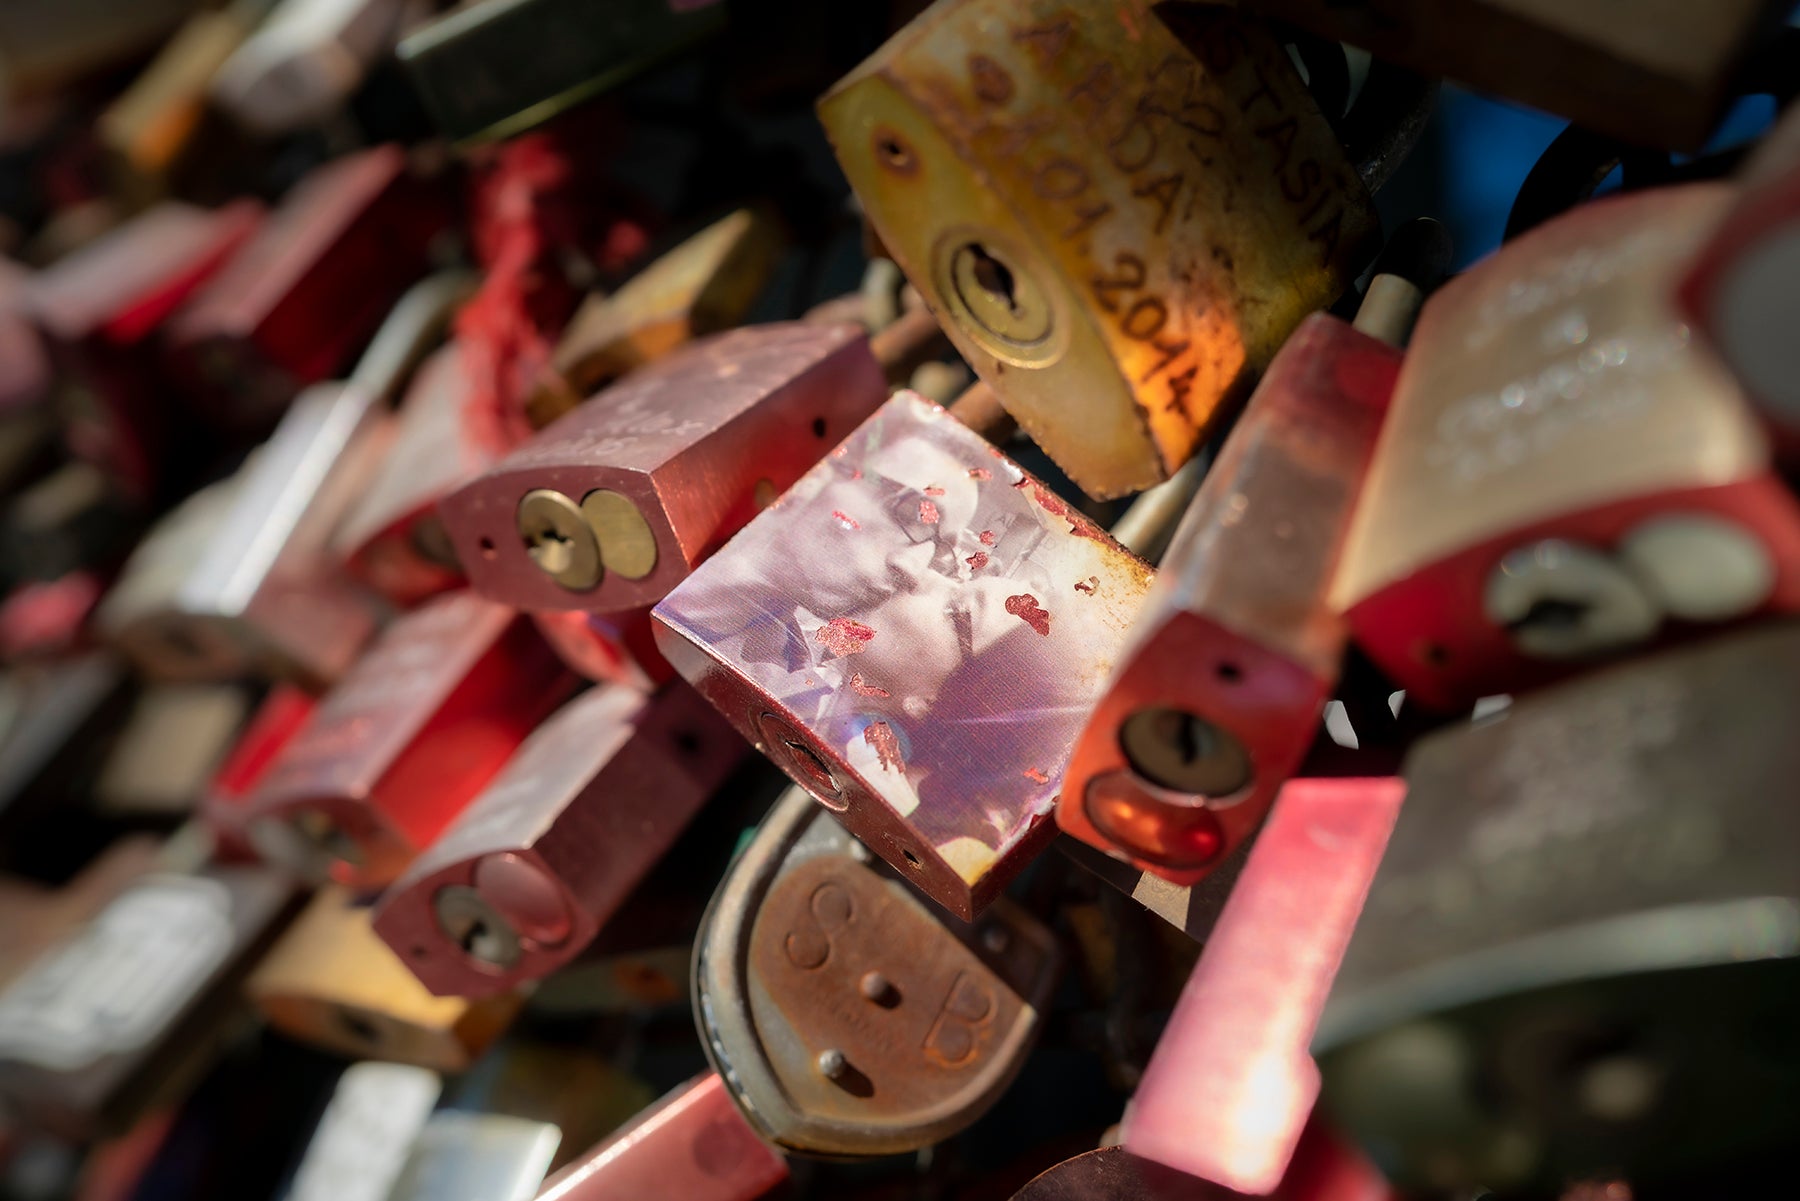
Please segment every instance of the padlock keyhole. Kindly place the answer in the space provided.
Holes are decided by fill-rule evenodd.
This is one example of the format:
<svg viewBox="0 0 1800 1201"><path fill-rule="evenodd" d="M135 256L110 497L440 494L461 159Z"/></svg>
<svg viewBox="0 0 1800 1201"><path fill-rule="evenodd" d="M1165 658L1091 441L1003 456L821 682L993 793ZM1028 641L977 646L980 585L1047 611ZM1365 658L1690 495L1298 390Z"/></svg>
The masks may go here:
<svg viewBox="0 0 1800 1201"><path fill-rule="evenodd" d="M972 273L977 283L985 290L1005 304L1011 313L1018 314L1019 307L1016 295L1016 283L1012 272L1003 262L993 256L979 243L970 243L969 250L974 258Z"/></svg>
<svg viewBox="0 0 1800 1201"><path fill-rule="evenodd" d="M1579 629L1592 611L1593 606L1589 601L1554 597L1542 597L1532 601L1526 612L1519 618L1506 624L1509 630L1536 629L1565 631Z"/></svg>

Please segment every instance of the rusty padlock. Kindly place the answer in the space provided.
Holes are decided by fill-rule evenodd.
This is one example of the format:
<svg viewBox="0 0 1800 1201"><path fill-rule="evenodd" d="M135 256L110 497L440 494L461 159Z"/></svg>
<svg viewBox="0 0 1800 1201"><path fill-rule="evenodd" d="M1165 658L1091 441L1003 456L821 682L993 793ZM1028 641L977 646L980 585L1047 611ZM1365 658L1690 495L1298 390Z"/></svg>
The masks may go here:
<svg viewBox="0 0 1800 1201"><path fill-rule="evenodd" d="M1344 624L1326 605L1330 583L1399 371L1402 343L1424 293L1397 273L1377 274L1354 326L1322 313L1307 318L1274 359L1181 521L1113 678L1076 745L1056 814L1062 830L1180 885L1194 884L1249 837L1317 735L1320 712L1336 683L1345 642ZM1426 275L1441 273L1449 250L1434 222L1408 232L1423 245L1395 251L1419 261Z"/></svg>
<svg viewBox="0 0 1800 1201"><path fill-rule="evenodd" d="M777 1146L815 1155L857 1158L919 1149L967 1127L993 1104L1015 1075L1034 1039L1057 974L1057 952L1049 931L1011 902L1000 901L974 926L936 912L906 882L876 868L871 854L801 790L791 789L768 815L715 894L698 938L695 962L695 1014L710 1058L753 1127Z"/></svg>
<svg viewBox="0 0 1800 1201"><path fill-rule="evenodd" d="M684 683L676 682L652 697L617 684L594 689L570 702L535 731L498 775L388 891L375 916L376 931L431 992L443 996L483 997L535 980L568 963L584 949L734 768L745 747L719 715Z"/></svg>
<svg viewBox="0 0 1800 1201"><path fill-rule="evenodd" d="M389 626L330 692L268 770L250 803L253 832L265 853L319 878L327 875L362 888L391 883L472 801L536 726L573 688L575 681L522 614L463 592L440 597Z"/></svg>
<svg viewBox="0 0 1800 1201"><path fill-rule="evenodd" d="M1090 496L1116 497L1161 481L1189 458L1304 315L1335 300L1363 263L1379 226L1363 179L1274 35L1226 9L1129 1L1086 13L1049 0L938 0L828 94L818 108L840 162L887 249L945 324L958 349L1042 448Z"/></svg>
<svg viewBox="0 0 1800 1201"><path fill-rule="evenodd" d="M1444 287L1424 305L1332 587L1332 607L1346 614L1354 640L1416 705L1448 709L1546 681L1593 660L1749 616L1800 606L1800 507L1771 468L1769 445L1736 383L1679 321L1669 297L1676 275L1730 199L1724 186L1701 184L1624 195L1587 204L1528 233Z"/></svg>
<svg viewBox="0 0 1800 1201"><path fill-rule="evenodd" d="M664 655L751 740L865 842L941 905L971 920L1048 841L1069 748L1112 668L1151 581L1152 570L945 410L909 392L900 392L659 604L653 614Z"/></svg>
<svg viewBox="0 0 1800 1201"><path fill-rule="evenodd" d="M690 346L637 373L549 427L441 503L444 525L475 590L532 610L579 609L616 613L654 604L857 426L885 398L886 386L867 339L853 327L782 323L734 330Z"/></svg>

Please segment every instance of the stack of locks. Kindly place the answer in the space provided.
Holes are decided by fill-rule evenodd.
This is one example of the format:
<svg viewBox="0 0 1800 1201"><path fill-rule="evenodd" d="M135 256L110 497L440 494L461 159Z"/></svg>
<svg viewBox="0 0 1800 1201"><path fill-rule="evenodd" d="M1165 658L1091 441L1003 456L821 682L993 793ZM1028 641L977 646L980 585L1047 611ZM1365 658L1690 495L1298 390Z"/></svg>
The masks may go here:
<svg viewBox="0 0 1800 1201"><path fill-rule="evenodd" d="M1800 1052L1788 1014L1800 978L1800 817L1782 800L1800 718L1800 336L1800 114L1724 150L1711 140L1735 100L1800 91L1796 36L1771 3L1218 0L901 0L852 13L815 0L19 0L0 15L0 1191L0 1201L752 1201L756 1198L1396 1201L1777 1196L1800 1117ZM1471 85L1570 121L1518 183L1504 243L1458 259L1442 222L1442 93Z"/></svg>

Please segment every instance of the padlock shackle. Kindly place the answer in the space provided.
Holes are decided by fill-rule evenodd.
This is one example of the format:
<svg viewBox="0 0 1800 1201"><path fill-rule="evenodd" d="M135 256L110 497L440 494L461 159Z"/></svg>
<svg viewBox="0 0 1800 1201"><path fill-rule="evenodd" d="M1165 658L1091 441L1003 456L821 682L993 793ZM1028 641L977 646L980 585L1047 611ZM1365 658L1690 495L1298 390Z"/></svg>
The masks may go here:
<svg viewBox="0 0 1800 1201"><path fill-rule="evenodd" d="M1444 226L1433 218L1417 218L1402 226L1387 243L1372 270L1372 276L1352 325L1359 332L1394 346L1404 346L1426 297L1445 278L1452 256L1451 240Z"/></svg>
<svg viewBox="0 0 1800 1201"><path fill-rule="evenodd" d="M1341 121L1332 122L1365 188L1373 196L1405 160L1419 140L1432 114L1440 82L1379 59L1371 63L1368 77L1357 98Z"/></svg>

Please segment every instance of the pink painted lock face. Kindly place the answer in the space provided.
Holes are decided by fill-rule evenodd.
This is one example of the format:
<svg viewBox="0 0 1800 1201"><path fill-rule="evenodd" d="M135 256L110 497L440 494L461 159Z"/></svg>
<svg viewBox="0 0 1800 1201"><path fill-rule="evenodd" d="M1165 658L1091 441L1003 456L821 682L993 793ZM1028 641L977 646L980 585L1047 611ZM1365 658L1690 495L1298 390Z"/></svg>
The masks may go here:
<svg viewBox="0 0 1800 1201"><path fill-rule="evenodd" d="M879 853L946 907L967 917L981 907L1051 837L1050 816L1073 740L1103 687L1152 577L1151 569L941 408L911 393L900 393L667 597L655 612L664 654L750 738Z"/></svg>

